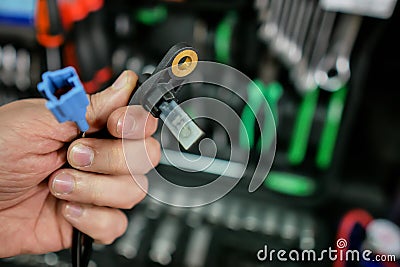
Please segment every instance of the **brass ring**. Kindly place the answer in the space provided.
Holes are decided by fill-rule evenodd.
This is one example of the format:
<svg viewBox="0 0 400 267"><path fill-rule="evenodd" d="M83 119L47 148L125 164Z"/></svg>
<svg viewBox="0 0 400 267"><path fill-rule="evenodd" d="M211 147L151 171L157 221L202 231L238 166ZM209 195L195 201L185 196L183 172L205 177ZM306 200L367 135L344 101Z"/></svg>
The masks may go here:
<svg viewBox="0 0 400 267"><path fill-rule="evenodd" d="M193 50L188 49L188 50L181 51L174 59L172 63L172 72L176 77L181 78L182 78L188 75L193 72L197 65L198 60L198 56L196 52ZM186 61L182 62L180 62L184 59Z"/></svg>

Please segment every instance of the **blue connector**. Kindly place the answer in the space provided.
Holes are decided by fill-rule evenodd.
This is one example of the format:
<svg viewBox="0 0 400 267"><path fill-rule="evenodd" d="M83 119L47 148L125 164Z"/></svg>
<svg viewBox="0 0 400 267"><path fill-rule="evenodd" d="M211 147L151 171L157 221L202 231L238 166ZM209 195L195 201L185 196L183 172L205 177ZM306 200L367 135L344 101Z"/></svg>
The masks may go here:
<svg viewBox="0 0 400 267"><path fill-rule="evenodd" d="M86 109L89 104L89 101L83 86L74 68L72 67L66 67L66 68L54 71L49 71L43 74L42 77L43 81L39 83L37 87L42 96L48 99L46 106L54 115L60 123L68 121L72 121L76 123L80 130L80 131L85 132L90 128L86 120Z"/></svg>

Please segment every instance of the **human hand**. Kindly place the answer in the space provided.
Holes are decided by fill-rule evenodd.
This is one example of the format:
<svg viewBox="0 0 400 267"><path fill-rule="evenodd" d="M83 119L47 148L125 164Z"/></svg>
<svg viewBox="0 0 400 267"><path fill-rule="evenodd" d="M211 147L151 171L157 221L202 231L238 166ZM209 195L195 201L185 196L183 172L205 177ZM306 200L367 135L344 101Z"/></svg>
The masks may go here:
<svg viewBox="0 0 400 267"><path fill-rule="evenodd" d="M59 124L45 106L45 100L41 99L20 100L0 107L0 257L7 257L19 254L38 254L61 250L71 246L72 226L87 234L100 243L109 244L125 232L127 225L127 218L120 209L130 209L145 197L147 186L147 179L144 174L157 165L160 157L160 148L158 142L150 136L154 133L157 127L157 120L152 117L139 106L127 109L126 105L137 81L136 75L130 71L125 71L111 87L97 94L90 96L90 104L87 111L87 118L90 128L87 134L94 133L106 127L114 139L77 138L80 132L73 122ZM121 139L123 129L130 129L129 134L124 132L124 138L128 139L124 145L128 152L137 154L137 161L126 166ZM67 160L72 167L68 168L63 167Z"/></svg>

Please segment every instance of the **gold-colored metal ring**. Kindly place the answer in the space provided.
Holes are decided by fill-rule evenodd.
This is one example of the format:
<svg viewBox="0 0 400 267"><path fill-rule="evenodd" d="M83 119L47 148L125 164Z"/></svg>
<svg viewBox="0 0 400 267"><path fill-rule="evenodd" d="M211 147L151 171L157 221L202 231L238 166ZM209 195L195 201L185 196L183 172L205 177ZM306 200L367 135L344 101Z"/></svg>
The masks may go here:
<svg viewBox="0 0 400 267"><path fill-rule="evenodd" d="M197 65L198 60L198 56L196 52L193 50L188 50L190 49L182 51L174 58L172 65L172 73L177 77L182 78L188 75L193 72Z"/></svg>

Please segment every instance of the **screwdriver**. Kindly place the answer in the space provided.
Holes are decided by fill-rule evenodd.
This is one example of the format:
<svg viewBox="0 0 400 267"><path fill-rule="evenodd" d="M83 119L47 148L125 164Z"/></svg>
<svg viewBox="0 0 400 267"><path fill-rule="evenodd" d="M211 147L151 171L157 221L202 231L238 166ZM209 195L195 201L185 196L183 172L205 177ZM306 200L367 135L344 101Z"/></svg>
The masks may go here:
<svg viewBox="0 0 400 267"><path fill-rule="evenodd" d="M36 36L37 40L40 44L46 48L47 70L56 70L61 68L61 62L60 47L64 42L64 31L57 2L57 0L39 0L38 2L36 16L36 29L37 33Z"/></svg>

